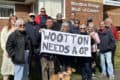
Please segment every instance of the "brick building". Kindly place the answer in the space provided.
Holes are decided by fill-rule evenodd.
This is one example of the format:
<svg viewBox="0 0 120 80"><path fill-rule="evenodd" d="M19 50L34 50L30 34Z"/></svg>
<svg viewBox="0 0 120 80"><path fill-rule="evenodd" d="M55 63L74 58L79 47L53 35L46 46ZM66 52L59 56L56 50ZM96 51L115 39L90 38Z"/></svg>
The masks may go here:
<svg viewBox="0 0 120 80"><path fill-rule="evenodd" d="M103 16L103 7L102 0L0 0L0 27L1 27L5 25L6 25L8 19L11 14L14 14L18 16L19 17L24 17L22 18L27 19L28 13L31 12L35 12L36 14L40 12L39 11L41 7L45 7L48 14L49 15L53 17L54 18L55 18L57 13L62 13L64 17L64 19L68 19L70 15L71 12L76 12L76 18L79 18L81 21L81 23L85 23L86 22L86 18L89 17L93 17L94 19L94 23L95 21L96 25L102 20Z"/></svg>
<svg viewBox="0 0 120 80"><path fill-rule="evenodd" d="M104 17L111 17L113 20L114 25L118 26L119 28L120 26L120 0L104 0L104 11L103 9L104 13Z"/></svg>

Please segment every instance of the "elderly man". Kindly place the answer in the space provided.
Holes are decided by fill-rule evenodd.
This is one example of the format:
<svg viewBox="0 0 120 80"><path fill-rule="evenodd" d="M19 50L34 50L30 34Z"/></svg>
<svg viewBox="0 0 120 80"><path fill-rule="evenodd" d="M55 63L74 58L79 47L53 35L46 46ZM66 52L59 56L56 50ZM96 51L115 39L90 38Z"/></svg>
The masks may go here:
<svg viewBox="0 0 120 80"><path fill-rule="evenodd" d="M18 27L16 31L12 33L9 37L6 45L6 49L9 54L10 58L11 57L15 67L14 72L15 70L14 79L15 80L28 80L29 70L29 66L28 61L29 53L32 53L32 49L31 42L28 35L27 35L25 31L25 27L23 19L18 19L16 22L16 27Z"/></svg>
<svg viewBox="0 0 120 80"><path fill-rule="evenodd" d="M99 48L100 46L100 58L101 62L102 74L103 76L107 76L106 70L107 70L110 80L114 80L114 74L112 60L112 51L115 45L115 40L112 34L111 35L111 31L107 28L106 29L105 24L106 23L102 22L100 24L100 30L98 32L100 39L101 42ZM107 68L106 66L107 63ZM106 65L105 63L106 61Z"/></svg>
<svg viewBox="0 0 120 80"><path fill-rule="evenodd" d="M113 35L116 42L117 42L119 38L119 34L117 29L116 26L114 26L111 18L106 18L105 21L105 25L108 29L109 28ZM115 64L114 60L116 48L116 44L112 51L112 59L113 67L115 67L115 65L113 64Z"/></svg>

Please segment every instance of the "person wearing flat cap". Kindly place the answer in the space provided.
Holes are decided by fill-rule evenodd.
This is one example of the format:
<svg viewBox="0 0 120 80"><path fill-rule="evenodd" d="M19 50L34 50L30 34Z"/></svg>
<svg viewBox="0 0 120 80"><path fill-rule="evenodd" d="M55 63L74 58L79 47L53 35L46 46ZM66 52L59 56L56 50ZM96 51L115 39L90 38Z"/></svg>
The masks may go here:
<svg viewBox="0 0 120 80"><path fill-rule="evenodd" d="M30 63L33 61L35 64L35 68L34 66L36 74L34 75L39 74L40 74L40 64L39 57L40 59L39 51L40 37L39 31L40 27L35 23L35 14L33 13L29 13L28 16L28 21L25 25L25 29L27 34L29 35L32 42L33 49L33 53L30 55L31 59L30 58ZM33 56L34 56L34 57L33 58ZM30 68L31 68L31 67L30 66ZM31 73L31 72L30 71L30 73Z"/></svg>

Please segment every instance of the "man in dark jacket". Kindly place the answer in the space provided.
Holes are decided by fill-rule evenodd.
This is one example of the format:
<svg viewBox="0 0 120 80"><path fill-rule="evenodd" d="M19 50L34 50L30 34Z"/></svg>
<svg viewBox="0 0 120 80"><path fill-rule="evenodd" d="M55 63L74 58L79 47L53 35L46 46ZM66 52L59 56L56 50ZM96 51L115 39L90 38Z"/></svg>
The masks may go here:
<svg viewBox="0 0 120 80"><path fill-rule="evenodd" d="M39 77L41 76L36 74L40 74L40 60L39 62L40 58L39 51L40 51L39 46L40 42L40 38L39 29L40 29L39 25L36 24L34 18L35 20L35 14L33 13L29 13L29 19L27 23L25 25L25 29L26 33L30 36L30 38L32 41L33 50L34 50L30 57L31 57L30 62L30 69L32 68L33 70L32 71L36 72L35 76L37 76L35 78L41 78ZM31 63L34 62L35 64L33 68L33 64L32 66ZM32 73L34 72L30 72L30 74ZM35 79L37 80L39 79Z"/></svg>
<svg viewBox="0 0 120 80"><path fill-rule="evenodd" d="M41 61L42 75L42 80L49 80L51 75L54 74L55 70L54 72L54 56L51 54L45 53L41 53L41 57L40 61ZM46 21L46 27L45 25L46 29L53 30L53 19L50 17L48 17Z"/></svg>
<svg viewBox="0 0 120 80"><path fill-rule="evenodd" d="M109 30L111 29L106 28L104 22L101 22L100 25L100 29L98 33L100 38L101 43L100 44L100 57L101 63L102 73L105 77L107 75L106 70L107 70L110 80L114 80L114 74L112 60L112 50L114 49L115 45L115 40L111 31ZM106 65L105 63L106 60ZM106 66L107 63L107 68Z"/></svg>
<svg viewBox="0 0 120 80"><path fill-rule="evenodd" d="M105 20L105 24L111 31L113 35L117 45L117 42L119 38L119 34L116 26L114 25L113 24L112 19L110 18L106 18ZM113 66L115 69L115 58L114 60L115 56L115 52L117 47L116 44L114 48L112 51L112 60Z"/></svg>
<svg viewBox="0 0 120 80"><path fill-rule="evenodd" d="M18 27L18 29L9 36L6 46L6 49L9 54L9 55L12 59L13 62L15 66L15 69L14 80L28 80L29 70L29 66L28 61L29 53L32 53L32 48L30 39L28 35L26 34L25 29L24 23L23 19L18 19L16 22L16 27Z"/></svg>

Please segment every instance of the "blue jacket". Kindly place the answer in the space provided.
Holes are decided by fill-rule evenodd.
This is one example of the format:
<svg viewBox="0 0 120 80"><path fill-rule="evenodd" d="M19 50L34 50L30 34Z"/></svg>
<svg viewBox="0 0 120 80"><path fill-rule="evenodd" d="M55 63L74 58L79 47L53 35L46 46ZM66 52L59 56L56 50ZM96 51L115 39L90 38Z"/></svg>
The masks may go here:
<svg viewBox="0 0 120 80"><path fill-rule="evenodd" d="M79 27L74 27L73 25L71 29L70 28L70 33L72 33L79 34L80 32L80 31Z"/></svg>
<svg viewBox="0 0 120 80"><path fill-rule="evenodd" d="M30 37L32 41L32 45L36 48L38 48L40 43L40 36L39 31L40 27L36 24L34 23L36 22L27 22L25 25L26 32Z"/></svg>

